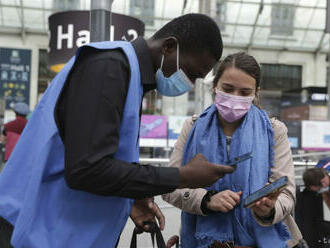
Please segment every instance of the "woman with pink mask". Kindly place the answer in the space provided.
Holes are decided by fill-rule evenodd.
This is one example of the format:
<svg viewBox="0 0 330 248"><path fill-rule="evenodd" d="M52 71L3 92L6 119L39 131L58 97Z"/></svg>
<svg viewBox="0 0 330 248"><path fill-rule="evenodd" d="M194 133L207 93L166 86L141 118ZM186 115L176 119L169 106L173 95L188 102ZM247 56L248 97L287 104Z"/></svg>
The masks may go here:
<svg viewBox="0 0 330 248"><path fill-rule="evenodd" d="M294 247L302 238L299 230L290 214L294 208L295 202L295 193L294 170L290 147L287 135L287 129L283 123L275 119L269 119L268 115L258 107L258 100L260 80L260 67L253 57L244 53L238 53L227 56L221 63L213 82L214 103L209 107L197 118L188 119L185 123L181 133L175 145L169 164L174 167L184 166L195 154L200 153L212 162L223 164L238 156L249 152L253 152L253 158L238 164L235 173L227 175L208 188L190 189L178 189L171 193L163 195L163 199L182 210L181 238L182 248L248 247L271 248ZM262 198L250 208L243 208L243 199L266 184L283 176L287 176L289 180L287 187L278 194Z"/></svg>

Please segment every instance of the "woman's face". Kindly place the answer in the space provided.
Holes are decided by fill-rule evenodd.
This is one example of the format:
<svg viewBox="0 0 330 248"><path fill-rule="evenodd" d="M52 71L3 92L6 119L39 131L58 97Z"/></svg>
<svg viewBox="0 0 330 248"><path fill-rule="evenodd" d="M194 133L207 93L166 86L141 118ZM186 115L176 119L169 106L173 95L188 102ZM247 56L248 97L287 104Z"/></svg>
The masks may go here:
<svg viewBox="0 0 330 248"><path fill-rule="evenodd" d="M233 67L228 67L230 68L225 69L217 84L216 89L224 92L230 94L238 96L255 96L258 90L256 90L256 80L251 76L243 71Z"/></svg>
<svg viewBox="0 0 330 248"><path fill-rule="evenodd" d="M330 177L328 175L324 176L324 177L321 181L321 183L323 187L327 187L330 186Z"/></svg>

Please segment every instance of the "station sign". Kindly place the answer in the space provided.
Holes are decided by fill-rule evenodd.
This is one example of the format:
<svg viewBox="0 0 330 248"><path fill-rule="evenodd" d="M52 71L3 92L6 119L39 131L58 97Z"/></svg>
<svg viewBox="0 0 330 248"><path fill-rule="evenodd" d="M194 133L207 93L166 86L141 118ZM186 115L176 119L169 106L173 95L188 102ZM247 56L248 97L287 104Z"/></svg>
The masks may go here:
<svg viewBox="0 0 330 248"><path fill-rule="evenodd" d="M49 17L49 31L50 36L49 41L49 61L51 70L57 72L61 70L66 62L73 56L74 56L78 48L89 43L90 41L90 33L89 29L90 15L90 11L66 11L64 12L59 12L54 14ZM115 13L111 13L112 24L110 28L110 34L109 41L122 40L132 41L138 37L144 35L145 25L141 20L130 16Z"/></svg>

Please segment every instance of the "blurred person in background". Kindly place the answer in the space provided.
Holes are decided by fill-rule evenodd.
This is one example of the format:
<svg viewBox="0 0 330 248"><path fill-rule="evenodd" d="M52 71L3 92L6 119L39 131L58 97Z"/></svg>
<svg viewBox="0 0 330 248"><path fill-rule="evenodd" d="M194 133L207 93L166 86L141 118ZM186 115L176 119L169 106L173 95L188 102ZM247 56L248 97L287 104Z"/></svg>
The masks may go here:
<svg viewBox="0 0 330 248"><path fill-rule="evenodd" d="M4 125L3 134L1 137L1 142L6 145L5 146L5 155L4 159L6 162L9 158L17 142L27 123L27 119L26 117L29 113L30 112L29 107L26 103L22 102L14 103L13 110L15 113L15 118L14 120L9 122Z"/></svg>
<svg viewBox="0 0 330 248"><path fill-rule="evenodd" d="M330 207L329 202L330 195L329 192L329 174L325 169L321 168L311 168L306 170L303 174L303 179L305 186L304 190L302 192L298 191L297 194L297 202L295 210L295 218L304 238L307 242L309 246L313 248L324 247L323 239L328 236L330 239L330 224L328 221L324 221L324 217L323 200L329 208Z"/></svg>
<svg viewBox="0 0 330 248"><path fill-rule="evenodd" d="M329 189L330 183L330 174L326 169L322 168L310 168L305 171L303 175L303 180L305 185L307 189L305 190L308 190L321 194L324 201L330 210L330 187Z"/></svg>
<svg viewBox="0 0 330 248"><path fill-rule="evenodd" d="M285 124L275 119L269 119L266 113L254 104L258 102L260 79L260 68L256 60L250 55L243 53L238 53L227 56L221 63L213 82L214 104L208 108L197 118L188 119L185 123L173 151L170 161L170 167L184 167L188 160L197 153L201 153L210 161L217 163L223 163L228 160L248 152L253 152L253 158L238 164L235 172L222 178L211 187L195 189L178 189L171 193L163 195L163 199L173 205L183 210L182 214L181 239L183 248L192 248L207 247L211 248L242 247L275 248L293 247L303 238L291 214L295 204L295 187L293 162ZM243 208L243 199L267 184L283 176L287 176L289 180L287 187L279 193L262 198L250 208Z"/></svg>
<svg viewBox="0 0 330 248"><path fill-rule="evenodd" d="M212 184L227 173L232 173L234 168L210 163L200 154L191 159L185 168L164 168L139 164L139 129L142 99L146 92L156 89L164 96L179 96L191 90L196 79L205 77L222 55L222 41L220 31L216 23L206 15L196 14L189 14L173 19L147 40L140 37L131 43L123 41L91 43L79 49L76 56L70 60L52 82L36 108L12 156L0 177L0 248L10 247L10 242L16 248L61 248L65 247L76 248L115 248L129 215L139 229L148 230L143 222L159 220L161 229L164 229L164 217L152 197L156 195L167 193L179 188L199 188Z"/></svg>

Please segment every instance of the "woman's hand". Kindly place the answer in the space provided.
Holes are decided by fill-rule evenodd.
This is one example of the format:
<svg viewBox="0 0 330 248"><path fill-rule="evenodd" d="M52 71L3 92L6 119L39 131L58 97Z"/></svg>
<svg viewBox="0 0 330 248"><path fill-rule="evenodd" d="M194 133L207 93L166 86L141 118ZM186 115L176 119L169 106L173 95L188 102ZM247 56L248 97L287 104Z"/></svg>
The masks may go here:
<svg viewBox="0 0 330 248"><path fill-rule="evenodd" d="M207 204L207 208L213 211L226 213L233 209L240 202L240 198L242 194L242 192L234 192L230 190L226 190L218 193L212 196L210 200Z"/></svg>
<svg viewBox="0 0 330 248"><path fill-rule="evenodd" d="M275 204L281 192L276 192L278 193L274 193L266 197L264 197L260 200L255 203L251 208L252 210L257 216L262 217L269 217L272 213L273 208L274 210Z"/></svg>

